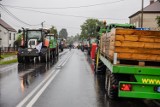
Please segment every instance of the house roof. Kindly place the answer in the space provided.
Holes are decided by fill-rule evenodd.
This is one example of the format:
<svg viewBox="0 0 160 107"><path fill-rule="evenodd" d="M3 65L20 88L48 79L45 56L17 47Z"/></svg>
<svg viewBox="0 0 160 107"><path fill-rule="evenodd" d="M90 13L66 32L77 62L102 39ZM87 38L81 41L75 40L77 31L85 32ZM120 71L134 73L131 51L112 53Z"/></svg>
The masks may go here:
<svg viewBox="0 0 160 107"><path fill-rule="evenodd" d="M159 1L155 1L155 2L147 6L143 9L143 13L160 13L160 2ZM141 11L140 9L139 11L135 13L128 17L130 18L142 12Z"/></svg>
<svg viewBox="0 0 160 107"><path fill-rule="evenodd" d="M8 24L1 19L0 20L0 25L9 31L15 32L17 31Z"/></svg>

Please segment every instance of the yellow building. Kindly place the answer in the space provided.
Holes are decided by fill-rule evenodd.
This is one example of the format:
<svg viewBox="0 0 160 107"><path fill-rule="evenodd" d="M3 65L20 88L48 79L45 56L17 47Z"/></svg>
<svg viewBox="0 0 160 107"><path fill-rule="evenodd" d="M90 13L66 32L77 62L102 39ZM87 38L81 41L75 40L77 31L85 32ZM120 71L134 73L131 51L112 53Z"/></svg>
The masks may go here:
<svg viewBox="0 0 160 107"><path fill-rule="evenodd" d="M156 20L157 15L158 16L160 16L160 2L158 1L150 0L150 4L143 9L143 22L142 26L143 25L142 27L149 28L152 30L160 30L160 26L159 28ZM142 11L140 9L139 11L130 16L129 15L130 20L130 24L133 24L137 27L141 27L141 23L142 15L141 16Z"/></svg>

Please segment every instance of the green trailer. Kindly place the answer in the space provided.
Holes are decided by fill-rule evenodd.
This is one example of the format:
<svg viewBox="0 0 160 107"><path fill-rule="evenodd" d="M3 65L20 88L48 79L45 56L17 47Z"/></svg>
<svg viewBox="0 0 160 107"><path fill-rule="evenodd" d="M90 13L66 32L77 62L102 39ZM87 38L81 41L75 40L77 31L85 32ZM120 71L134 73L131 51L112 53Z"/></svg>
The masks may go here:
<svg viewBox="0 0 160 107"><path fill-rule="evenodd" d="M107 94L109 97L109 98L113 99L118 97L122 97L139 98L158 99L160 99L160 68L158 67L151 67L131 65L116 65L112 64L108 59L101 55L100 54L99 58L107 68L106 69L106 82L105 82Z"/></svg>
<svg viewBox="0 0 160 107"><path fill-rule="evenodd" d="M156 99L160 99L160 52L159 54L160 48L160 44L159 40L160 32L158 31L142 31L123 27L119 29L113 28L109 34L103 33L99 40L100 41L99 46L97 50L95 62L95 73L105 72L106 76L105 87L107 96L111 99L114 99L120 97L135 98Z"/></svg>

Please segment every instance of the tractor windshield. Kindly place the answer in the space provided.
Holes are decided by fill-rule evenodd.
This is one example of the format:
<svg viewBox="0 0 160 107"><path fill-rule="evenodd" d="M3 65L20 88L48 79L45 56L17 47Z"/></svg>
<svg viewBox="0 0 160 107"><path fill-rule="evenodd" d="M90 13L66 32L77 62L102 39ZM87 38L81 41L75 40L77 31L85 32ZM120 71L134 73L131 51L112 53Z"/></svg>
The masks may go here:
<svg viewBox="0 0 160 107"><path fill-rule="evenodd" d="M90 41L91 44L96 42L96 38L91 38Z"/></svg>
<svg viewBox="0 0 160 107"><path fill-rule="evenodd" d="M54 40L54 36L48 35L47 34L46 39L50 40Z"/></svg>
<svg viewBox="0 0 160 107"><path fill-rule="evenodd" d="M28 31L27 34L28 39L38 39L36 40L41 41L42 35L41 31Z"/></svg>

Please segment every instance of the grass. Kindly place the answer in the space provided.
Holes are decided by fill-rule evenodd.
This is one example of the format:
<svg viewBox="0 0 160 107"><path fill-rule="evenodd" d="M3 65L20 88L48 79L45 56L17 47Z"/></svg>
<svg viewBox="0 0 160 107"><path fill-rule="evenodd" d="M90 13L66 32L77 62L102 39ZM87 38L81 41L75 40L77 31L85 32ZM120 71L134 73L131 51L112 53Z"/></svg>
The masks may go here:
<svg viewBox="0 0 160 107"><path fill-rule="evenodd" d="M1 57L4 58L9 57L17 54L13 53L4 53L6 54L1 54Z"/></svg>
<svg viewBox="0 0 160 107"><path fill-rule="evenodd" d="M1 61L0 60L0 65L5 65L13 63L16 63L17 61L17 59L12 59L14 60ZM2 59L5 58L16 55L16 53L5 53L1 54Z"/></svg>
<svg viewBox="0 0 160 107"><path fill-rule="evenodd" d="M15 63L17 62L17 59L12 59L14 60L2 61L1 60L0 65L3 65Z"/></svg>

